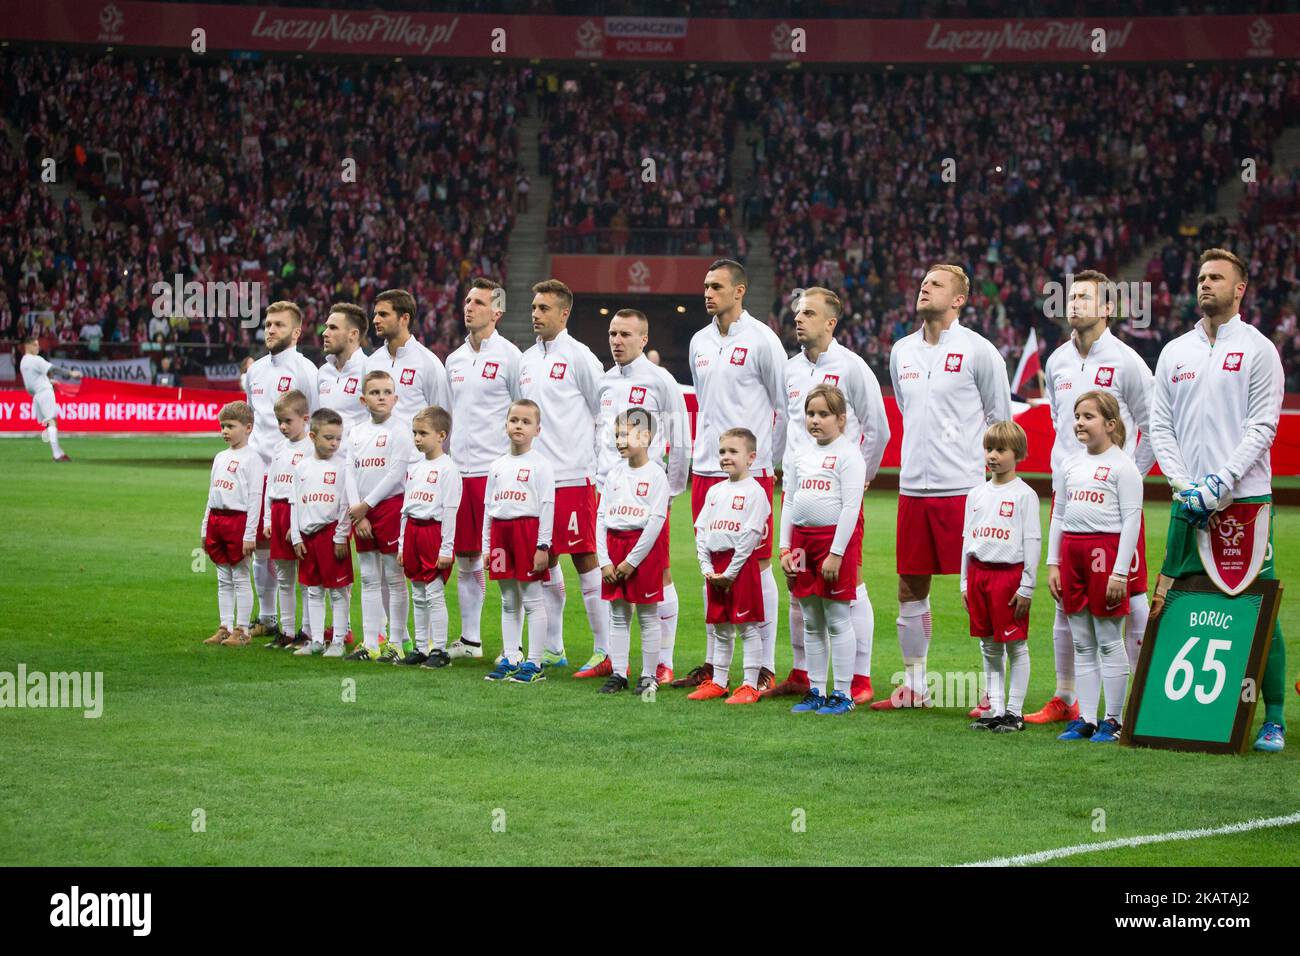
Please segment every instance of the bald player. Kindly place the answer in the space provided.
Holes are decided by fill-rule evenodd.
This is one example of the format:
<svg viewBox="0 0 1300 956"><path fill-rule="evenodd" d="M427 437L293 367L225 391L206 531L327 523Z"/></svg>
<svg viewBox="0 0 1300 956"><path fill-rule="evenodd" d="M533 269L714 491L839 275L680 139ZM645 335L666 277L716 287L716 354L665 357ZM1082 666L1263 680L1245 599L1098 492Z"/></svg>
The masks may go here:
<svg viewBox="0 0 1300 956"><path fill-rule="evenodd" d="M287 391L298 390L308 399L310 413L319 407L318 371L314 364L296 349L302 330L302 312L295 303L280 299L267 307L263 324L264 340L268 353L252 363L244 376L245 389L254 413L254 426L248 444L261 457L264 471L268 471L275 456L287 442L279 429L274 405ZM259 522L253 568L253 579L258 598L259 618L249 633L250 638L278 637L277 586L275 571L270 556L270 541L262 535L263 529ZM258 503L259 510L265 506L263 500Z"/></svg>

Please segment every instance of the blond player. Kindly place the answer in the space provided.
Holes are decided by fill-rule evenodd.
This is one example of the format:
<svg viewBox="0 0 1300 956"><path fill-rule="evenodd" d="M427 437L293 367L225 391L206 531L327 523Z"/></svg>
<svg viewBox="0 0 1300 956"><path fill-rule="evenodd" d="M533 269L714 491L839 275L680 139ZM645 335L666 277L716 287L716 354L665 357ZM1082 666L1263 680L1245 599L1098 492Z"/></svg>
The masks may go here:
<svg viewBox="0 0 1300 956"><path fill-rule="evenodd" d="M427 406L451 407L446 371L440 360L411 334L410 327L416 312L416 304L412 295L404 289L389 289L376 296L373 311L374 330L386 344L370 354L365 363L366 371L386 371L393 378L396 394L396 403L391 414L409 432L414 415Z"/></svg>
<svg viewBox="0 0 1300 956"><path fill-rule="evenodd" d="M217 566L220 627L203 643L242 646L250 642L248 624L252 609L252 590L249 577L250 563L258 531L264 474L261 458L248 443L254 424L254 412L247 402L237 401L224 405L218 415L222 436L228 447L215 456L211 472L207 503L201 526L201 541L205 552Z"/></svg>
<svg viewBox="0 0 1300 956"><path fill-rule="evenodd" d="M25 389L32 397L33 418L43 426L42 439L50 444L54 461L71 461L59 446L57 422L58 410L54 391L48 377L51 373L68 377L76 380L82 378L82 373L75 370L65 371L53 365L39 355L39 339L35 335L24 341L24 353L19 365Z"/></svg>
<svg viewBox="0 0 1300 956"><path fill-rule="evenodd" d="M931 631L930 592L932 575L960 573L963 523L967 492L984 482L983 433L992 422L1011 420L1010 391L1005 362L992 344L957 321L966 302L970 284L964 271L957 265L939 264L931 267L922 280L916 307L922 326L895 343L890 354L891 381L903 420L897 536L897 557L899 612L897 627L907 679L887 697L870 704L877 711L928 705L926 663Z"/></svg>
<svg viewBox="0 0 1300 956"><path fill-rule="evenodd" d="M474 278L462 304L466 336L464 343L448 357L446 365L450 388L452 420L457 424L452 431L450 451L460 469L463 492L454 530L457 576L457 593L460 616L460 637L447 648L450 659L482 657L480 630L486 583L481 544L487 474L491 464L508 450L509 442L501 425L512 402L519 397L520 350L496 330L504 311L504 289L490 278Z"/></svg>
<svg viewBox="0 0 1300 956"><path fill-rule="evenodd" d="M266 648L285 648L297 646L296 611L297 558L291 539L291 508L294 475L298 465L315 450L308 432L310 416L308 398L296 389L284 394L276 403L275 410L280 432L287 441L274 457L268 477L262 520L262 533L269 541L270 558L276 574L279 611L279 634L266 644Z"/></svg>
<svg viewBox="0 0 1300 956"><path fill-rule="evenodd" d="M648 451L649 461L666 470L670 500L685 491L689 472L690 458L689 420L681 387L668 371L649 361L644 351L649 337L648 321L644 313L634 309L618 310L611 320L608 335L613 365L600 379L600 421L598 435L597 490L602 493L608 475L622 460L615 434L615 423L624 412L639 408L648 412L656 424L652 446ZM673 657L678 611L678 599L670 568L664 568L663 595L658 607L661 640L659 658L655 676L658 683L672 682L673 676ZM612 672L612 662L606 659L592 676L609 676ZM665 549L669 546L669 526L666 522L663 533Z"/></svg>
<svg viewBox="0 0 1300 956"><path fill-rule="evenodd" d="M752 466L754 479L766 491L769 507L769 522L766 533L756 548L764 606L761 634L763 663L757 685L760 692L774 685L776 623L779 610L779 592L771 568L773 526L770 517L775 478L774 465L783 460L787 426L784 372L787 356L776 333L743 309L747 278L744 267L730 259L714 261L705 275L704 305L712 321L691 338L689 357L698 406L692 464L691 506L697 519L710 487L728 479L718 457L718 439L731 428L749 428L756 436L756 455ZM714 633L710 625L705 663L672 682L672 686L697 686L712 674Z"/></svg>
<svg viewBox="0 0 1300 956"><path fill-rule="evenodd" d="M568 333L567 324L574 299L566 284L551 278L533 286L532 319L537 342L522 354L518 394L537 403L544 425L535 448L552 466L555 480L554 546L550 554L550 574L543 588L547 605L546 666L567 665L563 636L563 615L567 596L562 572L557 570L561 554L570 554L578 576L593 641L593 655L574 676L589 676L608 654L608 611L600 598L601 578L596 559L596 423L599 410L599 381L604 369L591 350Z"/></svg>

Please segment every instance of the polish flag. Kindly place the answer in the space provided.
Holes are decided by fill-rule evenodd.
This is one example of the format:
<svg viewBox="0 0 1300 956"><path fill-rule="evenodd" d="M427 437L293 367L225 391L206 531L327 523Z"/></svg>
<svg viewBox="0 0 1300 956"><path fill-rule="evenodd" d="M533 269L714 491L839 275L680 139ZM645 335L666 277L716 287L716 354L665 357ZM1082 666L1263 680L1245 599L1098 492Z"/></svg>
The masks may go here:
<svg viewBox="0 0 1300 956"><path fill-rule="evenodd" d="M1038 375L1041 369L1038 344L1035 330L1031 328L1030 332L1011 383L1012 394L1023 395L1032 388L1038 390Z"/></svg>

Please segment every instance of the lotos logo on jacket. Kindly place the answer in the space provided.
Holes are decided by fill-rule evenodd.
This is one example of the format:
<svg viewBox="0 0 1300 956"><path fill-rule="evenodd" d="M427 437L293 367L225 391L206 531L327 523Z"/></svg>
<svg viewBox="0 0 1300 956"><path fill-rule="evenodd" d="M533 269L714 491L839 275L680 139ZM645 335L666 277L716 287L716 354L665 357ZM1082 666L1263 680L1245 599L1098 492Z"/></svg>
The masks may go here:
<svg viewBox="0 0 1300 956"><path fill-rule="evenodd" d="M329 471L324 473L323 478L324 484L331 485L335 484L336 480L336 472Z"/></svg>
<svg viewBox="0 0 1300 956"><path fill-rule="evenodd" d="M499 369L499 363L495 362L485 362L481 373L481 377L487 379L496 379Z"/></svg>
<svg viewBox="0 0 1300 956"><path fill-rule="evenodd" d="M945 372L960 372L962 367L963 353L948 353L945 360Z"/></svg>
<svg viewBox="0 0 1300 956"><path fill-rule="evenodd" d="M1242 352L1230 352L1225 355L1223 366L1223 370L1228 371L1240 371L1244 355Z"/></svg>
<svg viewBox="0 0 1300 956"><path fill-rule="evenodd" d="M563 362L556 362L551 366L550 373L551 380L564 380L567 369L567 363Z"/></svg>
<svg viewBox="0 0 1300 956"><path fill-rule="evenodd" d="M402 369L400 376L400 383L403 385L410 385L414 383L415 377L415 369L412 368Z"/></svg>
<svg viewBox="0 0 1300 956"><path fill-rule="evenodd" d="M731 364L737 366L745 366L748 351L746 347L735 347L732 351L730 359Z"/></svg>
<svg viewBox="0 0 1300 956"><path fill-rule="evenodd" d="M286 392L290 390L292 383L292 376L281 376L278 382L277 389L278 392Z"/></svg>
<svg viewBox="0 0 1300 956"><path fill-rule="evenodd" d="M1108 466L1099 466L1094 473L1094 480L1103 481L1108 480L1110 469Z"/></svg>
<svg viewBox="0 0 1300 956"><path fill-rule="evenodd" d="M1014 501L1002 501L1000 505L1000 517L1013 517L1014 513Z"/></svg>
<svg viewBox="0 0 1300 956"><path fill-rule="evenodd" d="M638 482L636 489L636 496L643 497L648 496L649 488L649 482Z"/></svg>
<svg viewBox="0 0 1300 956"><path fill-rule="evenodd" d="M824 375L823 384L824 384L834 387L838 387L840 376L828 373Z"/></svg>
<svg viewBox="0 0 1300 956"><path fill-rule="evenodd" d="M644 405L646 397L646 387L636 386L631 388L628 401L632 404L639 405Z"/></svg>
<svg viewBox="0 0 1300 956"><path fill-rule="evenodd" d="M516 480L520 482L529 482L530 468L522 468L518 470Z"/></svg>
<svg viewBox="0 0 1300 956"><path fill-rule="evenodd" d="M1095 385L1102 387L1111 387L1114 377L1114 367L1099 367L1095 376Z"/></svg>
<svg viewBox="0 0 1300 956"><path fill-rule="evenodd" d="M734 510L743 510L745 506L745 496L742 495L733 497L732 508Z"/></svg>
<svg viewBox="0 0 1300 956"><path fill-rule="evenodd" d="M359 382L356 377L350 377L346 382L343 389L345 393L350 395L356 393Z"/></svg>

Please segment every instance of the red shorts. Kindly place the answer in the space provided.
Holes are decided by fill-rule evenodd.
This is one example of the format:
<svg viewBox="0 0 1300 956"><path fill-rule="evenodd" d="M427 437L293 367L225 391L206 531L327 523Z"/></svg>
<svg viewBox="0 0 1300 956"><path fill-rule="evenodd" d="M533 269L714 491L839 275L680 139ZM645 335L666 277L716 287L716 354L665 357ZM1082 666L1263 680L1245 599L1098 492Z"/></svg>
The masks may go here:
<svg viewBox="0 0 1300 956"><path fill-rule="evenodd" d="M298 560L289 536L291 515L291 508L289 500L279 499L271 499L271 536L269 540L270 556L273 560Z"/></svg>
<svg viewBox="0 0 1300 956"><path fill-rule="evenodd" d="M535 517L520 517L511 519L492 519L490 527L489 553L487 557L488 578L492 580L507 579L526 581L539 581L548 579L548 571L544 569L540 574L532 571L538 540L539 520Z"/></svg>
<svg viewBox="0 0 1300 956"><path fill-rule="evenodd" d="M900 575L960 574L966 495L931 497L910 496L900 493L897 517L896 571Z"/></svg>
<svg viewBox="0 0 1300 956"><path fill-rule="evenodd" d="M972 637L991 638L1000 643L1027 639L1029 618L1016 619L1011 601L1019 588L1023 570L1023 563L986 563L970 556L967 571L967 600L970 618L970 633Z"/></svg>
<svg viewBox="0 0 1300 956"><path fill-rule="evenodd" d="M264 529L259 519L256 535L255 550L263 550L269 547L270 541L264 534ZM261 495L258 506L258 514L261 515L265 513L265 497L267 492L268 478L264 476Z"/></svg>
<svg viewBox="0 0 1300 956"><path fill-rule="evenodd" d="M822 562L829 556L836 526L809 527L797 526L793 528L791 547L797 558L796 565L799 569L790 586L790 595L795 598L817 596L825 599L848 602L855 599L862 554L863 517L860 511L858 520L842 560L839 573L833 585L827 583L821 573Z"/></svg>
<svg viewBox="0 0 1300 956"><path fill-rule="evenodd" d="M1119 533L1078 534L1080 533L1063 533L1059 566L1063 608L1068 615L1087 609L1094 617L1123 617L1130 613L1128 594L1115 606L1107 605L1106 592L1109 574L1117 555Z"/></svg>
<svg viewBox="0 0 1300 956"><path fill-rule="evenodd" d="M400 493L383 500L367 512L366 517L372 528L372 537L367 539L357 536L353 531L353 536L358 554L377 550L384 554L396 554L400 533L401 510L405 496Z"/></svg>
<svg viewBox="0 0 1300 956"><path fill-rule="evenodd" d="M1146 552L1145 523L1144 511L1140 517L1140 524L1138 540L1135 552L1135 559L1132 565L1129 582L1129 595L1147 594L1149 587ZM1055 494L1053 491L1049 516L1054 507L1054 500Z"/></svg>
<svg viewBox="0 0 1300 956"><path fill-rule="evenodd" d="M209 514L204 542L204 551L216 564L227 565L238 564L243 558L243 543L247 520L247 512L227 509L212 509Z"/></svg>
<svg viewBox="0 0 1300 956"><path fill-rule="evenodd" d="M728 476L705 476L692 474L691 494L692 524L697 519L704 505L707 494L710 488L717 483L728 480ZM770 511L767 527L763 538L752 554L759 560L770 560L772 556L772 547L774 527L774 512ZM772 506L775 481L774 475L754 476L767 495L769 506Z"/></svg>
<svg viewBox="0 0 1300 956"><path fill-rule="evenodd" d="M454 547L455 553L468 554L480 553L482 547L482 533L487 476L462 477L462 495L456 521Z"/></svg>
<svg viewBox="0 0 1300 956"><path fill-rule="evenodd" d="M413 581L430 582L439 577L444 583L450 578L451 568L439 569L437 564L442 543L441 522L433 519L408 518L404 535L401 562L406 578Z"/></svg>
<svg viewBox="0 0 1300 956"><path fill-rule="evenodd" d="M631 604L652 604L663 600L663 575L669 564L667 525L666 521L654 544L640 565L636 567L630 577L613 585L602 581L602 599L606 601L621 600ZM628 556L637 544L642 532L638 530L620 531L606 530L606 545L611 563L616 566Z"/></svg>
<svg viewBox="0 0 1300 956"><path fill-rule="evenodd" d="M334 536L338 523L333 522L315 532L302 536L307 553L298 563L298 579L300 584L308 586L319 586L331 589L344 587L353 584L353 571L350 551L342 558L336 558L334 550Z"/></svg>
<svg viewBox="0 0 1300 956"><path fill-rule="evenodd" d="M585 485L555 488L555 497L552 554L571 554L596 553L596 493L594 485L589 479Z"/></svg>
<svg viewBox="0 0 1300 956"><path fill-rule="evenodd" d="M765 619L765 612L759 563L755 555L751 554L742 566L730 589L724 590L712 584L707 585L706 620L707 624L733 623L745 625L762 623ZM734 551L715 552L711 556L714 573L722 573L730 564Z"/></svg>

